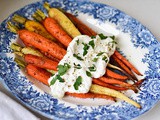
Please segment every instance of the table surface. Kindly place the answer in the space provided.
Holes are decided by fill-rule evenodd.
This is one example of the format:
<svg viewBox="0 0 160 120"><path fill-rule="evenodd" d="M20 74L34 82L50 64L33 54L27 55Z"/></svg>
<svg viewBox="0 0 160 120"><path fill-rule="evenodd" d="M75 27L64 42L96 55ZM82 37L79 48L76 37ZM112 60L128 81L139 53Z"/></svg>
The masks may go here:
<svg viewBox="0 0 160 120"><path fill-rule="evenodd" d="M139 21L150 30L155 37L160 41L159 30L160 32L160 14L158 13L160 10L160 6L159 8L160 2L160 0L120 0L122 1L116 0L90 0L92 1L107 4L120 10L131 16ZM0 23L6 18L13 12L26 5L33 2L37 1L39 0L0 0L1 1L0 8ZM155 107L141 116L135 119L136 120L152 120L150 119L159 120L160 118L160 113L159 115L160 107L160 102L158 103L157 103ZM0 83L0 90L12 98L16 101L21 104L15 97L2 86L2 83ZM31 110L30 111L37 116L37 117L42 119L43 120L48 120L48 119ZM30 109L26 108L27 109L29 110Z"/></svg>

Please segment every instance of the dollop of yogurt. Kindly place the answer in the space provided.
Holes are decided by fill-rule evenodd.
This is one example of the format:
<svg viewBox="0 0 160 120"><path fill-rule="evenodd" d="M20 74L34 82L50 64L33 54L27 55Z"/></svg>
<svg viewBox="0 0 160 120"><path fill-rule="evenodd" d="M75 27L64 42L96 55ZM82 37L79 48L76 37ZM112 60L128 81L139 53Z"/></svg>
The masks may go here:
<svg viewBox="0 0 160 120"><path fill-rule="evenodd" d="M67 52L63 59L59 62L58 67L58 71L54 76L50 77L48 81L50 86L52 95L55 97L62 98L65 94L65 92L78 93L88 93L92 83L92 78L98 78L104 75L106 71L106 67L109 61L110 56L115 52L116 46L115 37L113 36L104 36L103 34L99 34L99 35L91 37L90 37L86 35L82 35L75 37L69 45L67 49Z"/></svg>

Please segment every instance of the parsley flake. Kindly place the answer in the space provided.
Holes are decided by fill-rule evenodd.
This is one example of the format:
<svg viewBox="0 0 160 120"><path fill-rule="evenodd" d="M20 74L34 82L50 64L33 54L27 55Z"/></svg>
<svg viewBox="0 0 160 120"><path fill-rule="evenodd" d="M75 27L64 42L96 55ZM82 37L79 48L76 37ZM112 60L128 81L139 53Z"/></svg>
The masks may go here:
<svg viewBox="0 0 160 120"><path fill-rule="evenodd" d="M96 55L99 56L100 56L104 53L106 52L101 52Z"/></svg>
<svg viewBox="0 0 160 120"><path fill-rule="evenodd" d="M77 45L79 45L79 40L80 39L76 40Z"/></svg>
<svg viewBox="0 0 160 120"><path fill-rule="evenodd" d="M89 42L89 45L94 49L95 46L94 41L95 40L93 40Z"/></svg>
<svg viewBox="0 0 160 120"><path fill-rule="evenodd" d="M84 50L83 55L84 57L88 52L88 50L90 46L85 43L81 43L84 45L83 50Z"/></svg>
<svg viewBox="0 0 160 120"><path fill-rule="evenodd" d="M88 71L86 71L86 75L89 77L92 77L92 74Z"/></svg>
<svg viewBox="0 0 160 120"><path fill-rule="evenodd" d="M94 63L92 67L88 67L88 69L92 72L96 71L96 65L95 67Z"/></svg>
<svg viewBox="0 0 160 120"><path fill-rule="evenodd" d="M73 86L74 86L75 90L78 90L78 88L82 83L82 78L83 77L79 76L78 77L76 80L76 81Z"/></svg>
<svg viewBox="0 0 160 120"><path fill-rule="evenodd" d="M95 58L91 61L96 62L97 62L98 58Z"/></svg>
<svg viewBox="0 0 160 120"><path fill-rule="evenodd" d="M105 56L103 56L102 60L104 60L107 64L108 60L106 56Z"/></svg>
<svg viewBox="0 0 160 120"><path fill-rule="evenodd" d="M51 80L50 85L50 86L55 84L56 80L59 80L59 82L64 82L64 78L63 80L59 74L58 74Z"/></svg>
<svg viewBox="0 0 160 120"><path fill-rule="evenodd" d="M107 38L107 36L105 36L101 33L102 34L98 34L101 39L102 40Z"/></svg>
<svg viewBox="0 0 160 120"><path fill-rule="evenodd" d="M71 66L67 63L64 63L64 65L58 65L58 74L62 76L63 75L67 72L70 67Z"/></svg>
<svg viewBox="0 0 160 120"><path fill-rule="evenodd" d="M91 36L92 39L97 37L95 36Z"/></svg>
<svg viewBox="0 0 160 120"><path fill-rule="evenodd" d="M80 64L75 64L74 62L74 68L81 69L82 68Z"/></svg>
<svg viewBox="0 0 160 120"><path fill-rule="evenodd" d="M84 60L77 54L73 54L73 56L79 60L83 61L81 60Z"/></svg>
<svg viewBox="0 0 160 120"><path fill-rule="evenodd" d="M115 40L115 36L114 35L109 37L112 39Z"/></svg>

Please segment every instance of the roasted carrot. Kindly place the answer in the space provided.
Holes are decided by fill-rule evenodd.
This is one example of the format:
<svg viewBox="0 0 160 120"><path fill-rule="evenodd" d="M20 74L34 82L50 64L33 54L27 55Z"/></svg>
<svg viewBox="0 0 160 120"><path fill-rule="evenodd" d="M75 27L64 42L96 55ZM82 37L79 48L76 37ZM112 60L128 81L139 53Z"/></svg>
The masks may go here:
<svg viewBox="0 0 160 120"><path fill-rule="evenodd" d="M35 55L28 54L24 56L24 60L25 58L26 63L35 65L35 66L46 69L53 70L57 70L58 62L54 61L44 57L35 56Z"/></svg>
<svg viewBox="0 0 160 120"><path fill-rule="evenodd" d="M136 77L128 67L129 66L127 66L118 58L116 57L118 56L112 55L112 57L119 65L122 69L126 72L135 80L137 80L137 78Z"/></svg>
<svg viewBox="0 0 160 120"><path fill-rule="evenodd" d="M58 59L62 59L63 57L66 53L66 51L62 48L58 46L58 45L42 36L36 33L28 31L29 30L19 30L18 33L21 40L25 42L30 44L36 48L41 50L42 51L47 52L54 57Z"/></svg>
<svg viewBox="0 0 160 120"><path fill-rule="evenodd" d="M51 75L52 74L48 72L44 69L43 69L31 64L28 64L26 67L27 74L38 80L46 85L50 85L48 84L48 80Z"/></svg>
<svg viewBox="0 0 160 120"><path fill-rule="evenodd" d="M55 41L57 40L53 37L53 36L49 34L47 30L43 27L43 25L38 22L31 20L28 19L19 15L15 14L12 19L13 19L14 22L17 22L24 25L27 30L37 33L47 38L48 39Z"/></svg>
<svg viewBox="0 0 160 120"><path fill-rule="evenodd" d="M61 61L60 60L56 58L47 52L45 52L41 50L39 50L44 56L48 58L57 62Z"/></svg>
<svg viewBox="0 0 160 120"><path fill-rule="evenodd" d="M38 67L31 64L28 64L26 67L26 68L28 75L29 75L43 83L48 86L49 86L48 81L48 80L51 75L51 74L44 69ZM82 93L71 93L67 92L66 94L72 96L82 98L101 98L109 100L111 100L115 101L116 100L112 97L107 95L100 94L90 93L80 94Z"/></svg>
<svg viewBox="0 0 160 120"><path fill-rule="evenodd" d="M138 88L140 88L145 79L140 79L142 80L139 80L135 83L133 84Z"/></svg>
<svg viewBox="0 0 160 120"><path fill-rule="evenodd" d="M43 54L37 50L31 47L23 47L16 43L12 43L10 47L13 51L18 52L19 52L25 55L26 54L30 54L38 56L43 57ZM21 55L20 54L20 56L21 56ZM23 56L23 55L22 54L22 56Z"/></svg>
<svg viewBox="0 0 160 120"><path fill-rule="evenodd" d="M72 38L68 35L66 31L64 30L63 29L58 23L55 19L48 17L46 17L44 13L40 10L38 9L36 12L35 16L38 16L42 18L42 21L41 21L44 26L50 34L58 40L66 47L68 47L69 44L72 40Z"/></svg>
<svg viewBox="0 0 160 120"><path fill-rule="evenodd" d="M132 85L122 81L116 79L104 77L101 77L98 79L106 83L111 84L115 84L125 87L131 87Z"/></svg>
<svg viewBox="0 0 160 120"><path fill-rule="evenodd" d="M95 84L105 87L109 88L120 91L124 91L130 89L130 87L123 87L115 86L111 84L108 84L98 79L93 79L92 83L93 81L93 84ZM136 88L135 91L136 92L137 92Z"/></svg>
<svg viewBox="0 0 160 120"><path fill-rule="evenodd" d="M117 74L119 73L114 72L111 70L107 68L106 71L106 73L105 73L107 77L109 77L121 80L125 80L129 77L123 75Z"/></svg>
<svg viewBox="0 0 160 120"><path fill-rule="evenodd" d="M116 58L118 58L127 66L132 70L138 75L142 75L129 61L117 51L116 50L114 54L118 57Z"/></svg>
<svg viewBox="0 0 160 120"><path fill-rule="evenodd" d="M111 96L122 99L123 100L133 105L138 108L141 108L141 105L138 103L129 98L122 93L118 91L108 88L93 84L92 85L90 89L90 93L91 92L99 94L103 94Z"/></svg>
<svg viewBox="0 0 160 120"><path fill-rule="evenodd" d="M98 34L86 25L73 15L69 13L65 12L65 15L72 21L82 34L90 36L95 36Z"/></svg>
<svg viewBox="0 0 160 120"><path fill-rule="evenodd" d="M72 39L59 25L54 19L48 17L48 19L47 17L44 21L44 25L46 28L50 33L51 34L63 44L64 44L67 48L69 44L72 40Z"/></svg>
<svg viewBox="0 0 160 120"><path fill-rule="evenodd" d="M90 93L92 92L84 93L72 93L66 92L65 95L68 95L73 97L82 98L100 98L110 100L115 101L115 98L112 97L107 95L100 94Z"/></svg>
<svg viewBox="0 0 160 120"><path fill-rule="evenodd" d="M50 5L46 2L45 1L44 6L48 11L48 13L49 17L50 17L56 20L61 27L73 38L79 35L81 35L81 34L75 26L65 14L57 8L50 8Z"/></svg>
<svg viewBox="0 0 160 120"><path fill-rule="evenodd" d="M25 29L26 29L30 31L34 32L41 35L42 36L48 39L52 40L57 44L62 47L65 47L63 45L50 34L41 23L38 22L33 20L30 20L26 18L19 15L15 14L12 19L13 19L13 21L17 22L24 25Z"/></svg>

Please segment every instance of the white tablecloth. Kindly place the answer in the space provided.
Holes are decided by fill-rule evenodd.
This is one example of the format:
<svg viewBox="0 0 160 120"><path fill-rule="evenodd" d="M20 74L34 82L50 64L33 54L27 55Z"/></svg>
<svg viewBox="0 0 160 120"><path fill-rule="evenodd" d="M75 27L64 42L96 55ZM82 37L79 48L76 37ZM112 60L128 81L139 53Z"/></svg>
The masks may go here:
<svg viewBox="0 0 160 120"><path fill-rule="evenodd" d="M39 120L39 118L38 118L22 106L12 99L2 92L0 90L0 119L3 120Z"/></svg>

